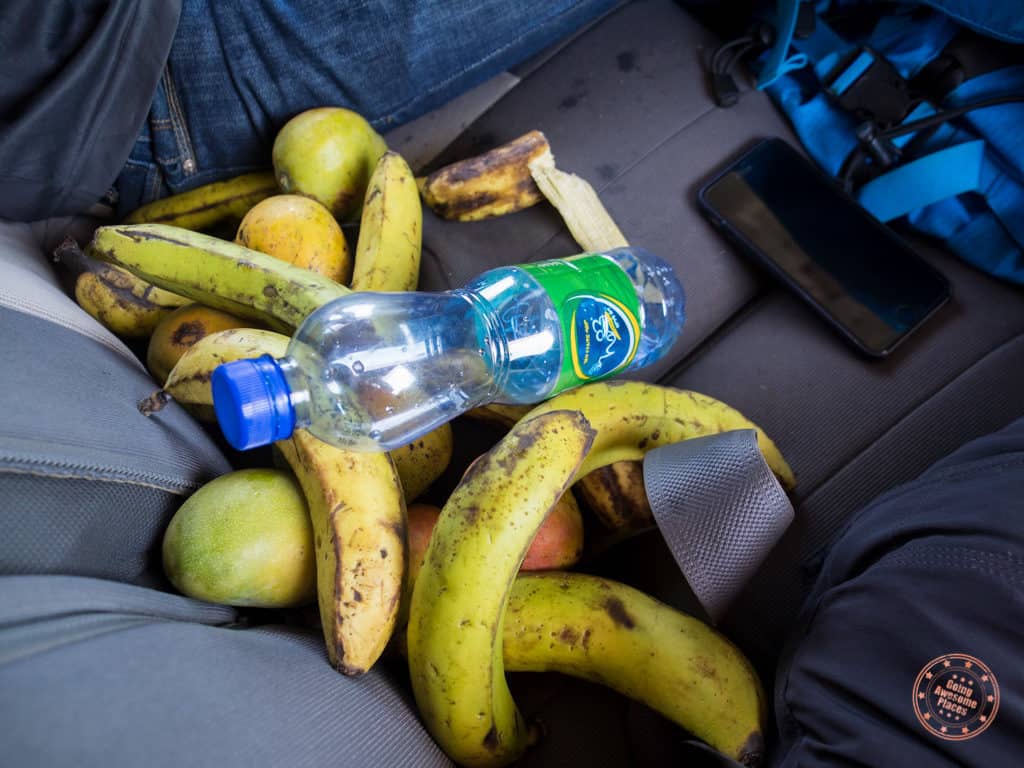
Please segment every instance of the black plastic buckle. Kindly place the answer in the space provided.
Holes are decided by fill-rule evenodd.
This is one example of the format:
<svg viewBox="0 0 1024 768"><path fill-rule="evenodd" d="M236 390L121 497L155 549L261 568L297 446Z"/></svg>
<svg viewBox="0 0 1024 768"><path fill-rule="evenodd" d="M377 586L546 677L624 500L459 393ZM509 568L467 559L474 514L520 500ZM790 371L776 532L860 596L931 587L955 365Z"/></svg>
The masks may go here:
<svg viewBox="0 0 1024 768"><path fill-rule="evenodd" d="M882 127L893 126L903 121L916 102L906 81L886 58L866 46L848 56L830 72L825 81L828 92L837 100L838 104L853 115L858 122L871 121Z"/></svg>

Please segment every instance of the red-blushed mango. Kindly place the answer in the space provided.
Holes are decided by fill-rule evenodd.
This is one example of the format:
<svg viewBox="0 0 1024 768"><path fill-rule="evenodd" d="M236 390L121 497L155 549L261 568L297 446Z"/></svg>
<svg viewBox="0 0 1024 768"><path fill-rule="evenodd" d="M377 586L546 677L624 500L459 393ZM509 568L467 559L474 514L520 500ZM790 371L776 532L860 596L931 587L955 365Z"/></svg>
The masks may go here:
<svg viewBox="0 0 1024 768"><path fill-rule="evenodd" d="M571 491L567 491L552 510L538 531L520 567L521 571L564 569L577 563L583 551L583 523L581 513ZM428 504L416 503L408 506L408 525L410 584L414 581L422 563L433 530L441 513L440 508Z"/></svg>

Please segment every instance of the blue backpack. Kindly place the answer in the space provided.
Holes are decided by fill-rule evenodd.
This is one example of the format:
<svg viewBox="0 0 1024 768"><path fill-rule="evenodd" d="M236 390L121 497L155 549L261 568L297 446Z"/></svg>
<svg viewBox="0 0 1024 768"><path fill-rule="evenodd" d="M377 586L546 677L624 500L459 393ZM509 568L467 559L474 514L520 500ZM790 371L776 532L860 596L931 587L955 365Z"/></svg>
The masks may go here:
<svg viewBox="0 0 1024 768"><path fill-rule="evenodd" d="M903 217L916 229L941 240L962 259L997 277L1024 285L1024 4L1019 0L926 0L895 5L852 0L819 0L815 3L779 0L774 11L765 17L774 29L774 41L754 66L758 83L787 115L806 149L827 172L839 178L864 207L884 223Z"/></svg>

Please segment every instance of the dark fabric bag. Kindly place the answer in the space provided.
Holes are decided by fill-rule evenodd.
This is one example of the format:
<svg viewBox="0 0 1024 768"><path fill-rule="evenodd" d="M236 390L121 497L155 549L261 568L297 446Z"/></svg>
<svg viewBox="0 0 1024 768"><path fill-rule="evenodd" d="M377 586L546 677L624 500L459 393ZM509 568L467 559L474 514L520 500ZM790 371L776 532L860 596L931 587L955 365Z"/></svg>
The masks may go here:
<svg viewBox="0 0 1024 768"><path fill-rule="evenodd" d="M854 517L825 557L816 583L780 663L774 700L781 742L773 752L775 766L843 765L888 766L1008 766L1018 764L1024 745L1024 671L1019 661L1024 642L1024 420L1019 420L999 432L968 444L925 472L920 478L885 495Z"/></svg>

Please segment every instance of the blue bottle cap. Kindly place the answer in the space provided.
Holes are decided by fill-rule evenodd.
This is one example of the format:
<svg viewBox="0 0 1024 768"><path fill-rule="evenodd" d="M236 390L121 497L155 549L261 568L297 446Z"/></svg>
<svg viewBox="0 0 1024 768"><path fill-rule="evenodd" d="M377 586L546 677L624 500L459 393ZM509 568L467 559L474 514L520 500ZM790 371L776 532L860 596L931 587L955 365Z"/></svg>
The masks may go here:
<svg viewBox="0 0 1024 768"><path fill-rule="evenodd" d="M229 443L239 451L265 445L290 437L295 427L295 414L291 403L289 387L276 360L267 354L255 359L245 359L223 364L215 369L211 381L215 412L222 431Z"/></svg>

